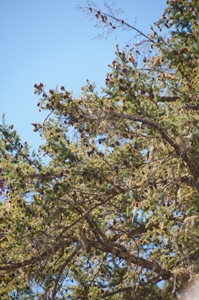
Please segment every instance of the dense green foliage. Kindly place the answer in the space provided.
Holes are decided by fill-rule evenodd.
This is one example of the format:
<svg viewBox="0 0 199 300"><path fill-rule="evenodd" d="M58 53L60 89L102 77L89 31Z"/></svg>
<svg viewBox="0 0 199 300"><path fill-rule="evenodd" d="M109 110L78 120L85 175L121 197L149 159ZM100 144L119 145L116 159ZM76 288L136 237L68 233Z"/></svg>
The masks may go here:
<svg viewBox="0 0 199 300"><path fill-rule="evenodd" d="M105 87L100 94L95 90L95 86L88 81L80 96L75 98L64 87L46 92L42 83L35 85L35 93L42 96L37 105L48 114L43 124L33 124L33 128L44 140L37 153L30 153L28 143L22 143L13 126L0 125L0 161L1 183L0 230L0 291L1 299L114 299L173 299L183 294L183 289L199 272L199 180L199 114L199 41L199 6L196 0L177 0L168 2L167 8L162 17L156 24L159 29L166 28L170 33L166 39L154 30L147 43L156 51L145 56L142 63L136 59L138 52L120 51L116 46L116 56L105 79ZM100 17L102 22L109 23L112 18L118 24L129 26L124 22L90 7L89 12ZM35 286L44 287L35 292ZM188 290L187 298L193 299Z"/></svg>

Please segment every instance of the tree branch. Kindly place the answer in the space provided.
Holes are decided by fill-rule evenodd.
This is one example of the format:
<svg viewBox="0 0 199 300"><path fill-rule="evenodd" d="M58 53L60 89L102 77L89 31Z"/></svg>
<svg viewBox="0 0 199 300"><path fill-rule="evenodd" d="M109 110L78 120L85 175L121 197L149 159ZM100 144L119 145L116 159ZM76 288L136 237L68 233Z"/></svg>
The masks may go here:
<svg viewBox="0 0 199 300"><path fill-rule="evenodd" d="M85 218L87 221L93 233L98 241L100 242L101 240L97 230L90 218L88 214L85 216ZM75 209L82 214L84 213L81 207L76 207Z"/></svg>
<svg viewBox="0 0 199 300"><path fill-rule="evenodd" d="M132 263L139 266L140 267L148 269L155 273L159 274L161 276L165 279L169 279L172 275L172 273L171 272L167 270L162 268L159 264L151 262L139 257L136 257L128 253L127 249L123 250L117 248L105 243L91 240L88 240L86 237L86 241L88 245L104 252L110 253L122 259L124 259L131 263Z"/></svg>
<svg viewBox="0 0 199 300"><path fill-rule="evenodd" d="M154 40L153 40L142 32L136 28L132 26L123 20L121 20L117 18L106 13L101 13L104 15L115 20L117 22L121 23L125 25L133 30L137 31L139 34L143 36L148 40L153 43L154 43Z"/></svg>
<svg viewBox="0 0 199 300"><path fill-rule="evenodd" d="M57 239L59 239L66 231L72 227L82 219L87 217L86 216L91 212L91 211L100 206L111 200L112 198L121 193L116 192L113 192L113 194L103 201L92 206L80 217L70 225L64 228L62 232L60 234Z"/></svg>
<svg viewBox="0 0 199 300"><path fill-rule="evenodd" d="M164 96L160 98L161 99L157 101L160 102L174 102L180 98L176 96L171 97L173 96Z"/></svg>
<svg viewBox="0 0 199 300"><path fill-rule="evenodd" d="M132 238L138 236L139 236L144 233L153 229L153 228L157 228L159 227L159 223L154 223L150 225L146 228L146 226L144 225L140 225L139 227L128 230L130 231L125 231L121 230L118 228L112 228L114 229L125 234L130 238ZM115 242L121 235L122 234L115 234L112 239L111 241Z"/></svg>
<svg viewBox="0 0 199 300"><path fill-rule="evenodd" d="M123 292L130 291L136 288L134 287L136 286L132 286L130 287L126 287L118 289L112 292L106 294L100 297L102 298L106 298L115 294L122 293Z"/></svg>
<svg viewBox="0 0 199 300"><path fill-rule="evenodd" d="M188 176L184 176L180 178L180 181L188 184L195 187L199 193L199 188L198 184L194 181L195 180Z"/></svg>
<svg viewBox="0 0 199 300"><path fill-rule="evenodd" d="M196 170L194 165L192 161L190 160L185 152L182 154L181 155L180 146L175 143L162 127L161 125L153 121L147 120L143 118L139 117L131 116L132 115L127 115L113 111L108 111L106 110L105 112L117 117L124 118L135 121L136 122L141 122L142 124L146 124L151 126L155 128L159 131L163 138L165 140L174 148L177 155L181 157L184 162L186 162L187 166L188 166L190 171L193 174L191 175L196 175Z"/></svg>
<svg viewBox="0 0 199 300"><path fill-rule="evenodd" d="M119 113L112 111L105 111L109 113L110 113L115 116L122 118L124 118L135 121L136 122L141 122L142 124L146 124L154 127L160 132L162 136L175 150L178 155L180 155L180 148L169 136L163 129L161 125L153 121L147 120L141 117L136 117L131 115L127 115L120 113Z"/></svg>
<svg viewBox="0 0 199 300"><path fill-rule="evenodd" d="M192 260L191 261L195 260L199 258L199 250L198 248L195 252L191 253L176 263L177 266L184 262L188 260ZM171 269L174 267L169 268Z"/></svg>
<svg viewBox="0 0 199 300"><path fill-rule="evenodd" d="M8 263L7 265L1 266L0 265L0 270L15 270L21 268L38 263L40 261L44 260L45 257L50 255L56 252L61 248L67 246L71 241L70 242L68 238L68 240L64 241L57 245L46 251L42 254L39 256L35 256L29 259L22 262L16 263Z"/></svg>
<svg viewBox="0 0 199 300"><path fill-rule="evenodd" d="M154 43L154 39L153 41L149 36L146 35L142 32L136 28L132 26L123 20L121 19L119 19L115 17L114 16L107 13L101 12L100 10L100 15L103 16L110 18L119 23L122 25L124 25L128 27L133 30L137 31L139 34L143 36L148 40L153 43ZM92 7L93 8L89 7L83 7L79 6L78 8L77 6L77 9L81 9L86 10L92 13L95 13L99 15L98 12L99 10ZM107 23L106 21L105 23ZM111 24L110 26L112 26Z"/></svg>
<svg viewBox="0 0 199 300"><path fill-rule="evenodd" d="M186 104L185 108L189 109L198 110L199 110L199 105L194 106L196 105Z"/></svg>
<svg viewBox="0 0 199 300"><path fill-rule="evenodd" d="M74 251L66 260L62 267L61 268L57 278L55 282L54 288L52 294L52 300L55 300L55 297L59 289L59 286L57 289L57 286L62 275L65 268L68 264L75 256L78 252L80 247L79 244Z"/></svg>

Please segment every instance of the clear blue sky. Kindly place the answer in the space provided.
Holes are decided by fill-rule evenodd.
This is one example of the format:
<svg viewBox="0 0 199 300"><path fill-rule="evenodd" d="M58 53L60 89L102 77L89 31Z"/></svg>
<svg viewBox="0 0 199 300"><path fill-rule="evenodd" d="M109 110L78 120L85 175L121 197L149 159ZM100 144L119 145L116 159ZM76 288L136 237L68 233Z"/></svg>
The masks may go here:
<svg viewBox="0 0 199 300"><path fill-rule="evenodd" d="M134 32L120 32L117 41L114 35L106 41L104 40L90 40L101 32L99 29L94 28L94 21L90 21L82 12L74 9L79 3L82 7L87 5L85 0L12 0L0 1L0 117L5 112L5 119L7 124L13 124L22 139L22 142L27 141L36 150L40 142L38 134L33 132L30 122L42 122L46 114L38 112L37 102L38 96L33 94L34 89L33 87L34 83L42 82L48 89L63 85L70 91L73 90L75 96L81 93L81 86L85 85L87 77L91 82L95 81L98 91L100 91L100 86L104 86L105 75L108 70L107 64L112 62L114 58L115 44L117 42L122 48L125 42L133 36ZM151 24L160 18L166 5L165 0L117 0L117 7L123 8L124 14L120 16L133 25L137 17L137 28L143 31L145 34L150 33L149 29ZM97 2L101 7L105 1L98 0ZM106 1L111 4L112 1Z"/></svg>

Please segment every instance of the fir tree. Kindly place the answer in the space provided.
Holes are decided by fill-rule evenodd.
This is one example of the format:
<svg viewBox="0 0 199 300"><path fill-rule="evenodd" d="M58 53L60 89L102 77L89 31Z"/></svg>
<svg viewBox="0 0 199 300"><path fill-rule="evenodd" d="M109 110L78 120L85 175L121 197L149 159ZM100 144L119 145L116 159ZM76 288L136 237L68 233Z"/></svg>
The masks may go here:
<svg viewBox="0 0 199 300"><path fill-rule="evenodd" d="M47 110L47 116L42 124L33 123L33 130L41 136L44 140L37 153L31 153L27 143L22 143L13 126L0 125L0 171L1 175L0 186L1 191L0 230L1 241L0 254L0 291L1 299L146 299L171 299L184 295L184 289L199 273L198 259L199 255L199 182L199 134L198 130L199 90L199 42L199 6L196 0L167 1L168 5L161 19L153 26L151 37L140 33L154 51L139 59L140 50L121 50L116 46L116 56L110 65L110 70L105 79L105 86L100 94L96 91L94 83L88 82L82 89L82 94L76 98L61 85L61 89L50 89L48 94L43 83L35 84L35 94L42 96L37 104L41 110ZM115 30L118 26L132 27L124 21L110 14L89 6L86 10L111 30ZM169 31L169 38L164 38L161 34L161 30L166 27ZM194 299L189 289L186 294L187 299ZM43 291L35 292L35 285L43 287ZM48 163L43 163L42 156L49 156Z"/></svg>

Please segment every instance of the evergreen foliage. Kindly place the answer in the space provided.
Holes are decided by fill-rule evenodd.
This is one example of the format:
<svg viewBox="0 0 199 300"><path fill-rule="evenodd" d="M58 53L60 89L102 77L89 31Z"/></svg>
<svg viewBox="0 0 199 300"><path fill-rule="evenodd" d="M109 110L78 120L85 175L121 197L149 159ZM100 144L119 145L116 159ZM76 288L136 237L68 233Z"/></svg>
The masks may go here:
<svg viewBox="0 0 199 300"><path fill-rule="evenodd" d="M43 84L35 84L35 94L42 96L37 104L40 109L47 111L47 116L42 124L32 124L34 129L44 140L37 153L31 153L27 142L22 143L13 126L0 125L0 171L1 175L0 232L1 243L0 250L0 291L1 299L130 299L147 299L154 300L173 299L184 295L184 288L199 274L199 131L199 74L199 6L197 0L176 0L167 2L167 7L161 19L155 24L157 32L152 28L152 35L144 37L155 51L144 57L142 63L136 57L140 51L121 51L117 45L115 56L105 80L105 86L100 94L96 91L94 83L87 82L86 86L82 87L82 94L76 98L62 86L46 93ZM113 29L120 25L128 27L128 23L88 6L88 12ZM166 27L170 33L166 40L158 31ZM193 299L189 289L186 295L187 299ZM42 160L43 156L48 158L47 162ZM42 287L35 292L35 286ZM117 25L111 24L112 19Z"/></svg>

